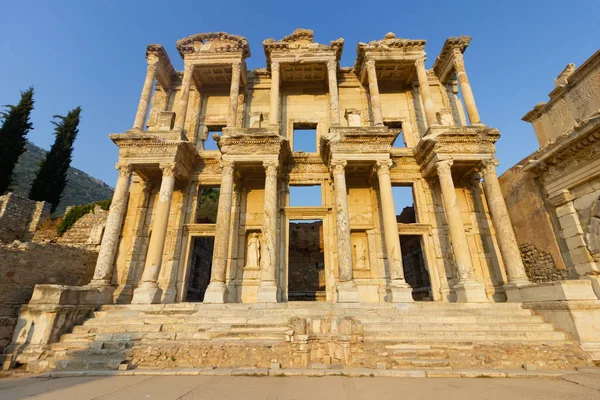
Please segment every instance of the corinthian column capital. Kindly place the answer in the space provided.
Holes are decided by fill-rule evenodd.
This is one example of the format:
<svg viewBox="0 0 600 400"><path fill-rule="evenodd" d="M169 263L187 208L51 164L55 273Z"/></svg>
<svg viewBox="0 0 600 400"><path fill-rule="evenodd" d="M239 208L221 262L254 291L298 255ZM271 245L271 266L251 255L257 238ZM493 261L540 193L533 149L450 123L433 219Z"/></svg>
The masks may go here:
<svg viewBox="0 0 600 400"><path fill-rule="evenodd" d="M277 174L279 167L279 163L276 161L264 161L263 164L263 168L264 166L267 175L273 175Z"/></svg>
<svg viewBox="0 0 600 400"><path fill-rule="evenodd" d="M499 163L496 159L492 159L490 160L483 160L480 167L480 171L484 179L489 175L494 174L492 175L496 175L496 168L499 164Z"/></svg>
<svg viewBox="0 0 600 400"><path fill-rule="evenodd" d="M365 65L368 69L376 67L375 66L375 60L371 58L370 58L365 61Z"/></svg>
<svg viewBox="0 0 600 400"><path fill-rule="evenodd" d="M156 54L150 53L149 53L146 58L149 66L156 66L160 60L160 59Z"/></svg>
<svg viewBox="0 0 600 400"><path fill-rule="evenodd" d="M453 160L449 159L451 160L442 160L435 163L436 168L438 173L438 175L446 175L451 174L451 167L453 164Z"/></svg>
<svg viewBox="0 0 600 400"><path fill-rule="evenodd" d="M425 68L425 57L424 57L417 59L415 62L415 66L418 68Z"/></svg>
<svg viewBox="0 0 600 400"><path fill-rule="evenodd" d="M115 167L118 171L120 176L130 176L133 171L133 167L131 164L122 162L118 162L115 166Z"/></svg>
<svg viewBox="0 0 600 400"><path fill-rule="evenodd" d="M458 72L464 71L465 67L464 66L464 58L462 53L459 48L454 48L452 54L452 62L455 69Z"/></svg>
<svg viewBox="0 0 600 400"><path fill-rule="evenodd" d="M278 71L280 70L280 63L277 61L272 61L271 64L271 68L272 72L273 70Z"/></svg>
<svg viewBox="0 0 600 400"><path fill-rule="evenodd" d="M331 59L327 61L327 67L328 71L336 71L337 69L337 63L335 59Z"/></svg>
<svg viewBox="0 0 600 400"><path fill-rule="evenodd" d="M176 168L175 164L171 163L167 163L163 164L160 164L159 167L162 171L162 176L165 177L170 176L174 176L176 172Z"/></svg>
<svg viewBox="0 0 600 400"><path fill-rule="evenodd" d="M233 172L235 166L235 162L231 160L221 160L220 163L220 165L222 169L222 173L226 175L230 175L234 173Z"/></svg>
<svg viewBox="0 0 600 400"><path fill-rule="evenodd" d="M332 174L343 174L345 171L345 166L347 165L347 161L345 160L332 160L330 163L330 167Z"/></svg>
<svg viewBox="0 0 600 400"><path fill-rule="evenodd" d="M378 175L387 174L391 173L390 172L390 168L392 167L393 163L391 159L386 159L384 160L377 160L375 164L376 171Z"/></svg>

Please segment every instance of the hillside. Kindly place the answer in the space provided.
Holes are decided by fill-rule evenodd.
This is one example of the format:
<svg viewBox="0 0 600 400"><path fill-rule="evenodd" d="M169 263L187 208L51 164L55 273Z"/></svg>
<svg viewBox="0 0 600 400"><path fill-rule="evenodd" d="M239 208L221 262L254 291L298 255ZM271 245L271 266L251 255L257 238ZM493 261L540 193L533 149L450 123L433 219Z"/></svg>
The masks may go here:
<svg viewBox="0 0 600 400"><path fill-rule="evenodd" d="M60 202L55 212L56 215L63 214L67 206L88 204L100 200L108 199L112 198L113 189L103 182L90 176L82 171L71 167L68 172L68 181ZM11 187L16 193L27 197L36 173L47 152L43 149L34 145L28 141L26 147L26 152L22 154L14 171Z"/></svg>

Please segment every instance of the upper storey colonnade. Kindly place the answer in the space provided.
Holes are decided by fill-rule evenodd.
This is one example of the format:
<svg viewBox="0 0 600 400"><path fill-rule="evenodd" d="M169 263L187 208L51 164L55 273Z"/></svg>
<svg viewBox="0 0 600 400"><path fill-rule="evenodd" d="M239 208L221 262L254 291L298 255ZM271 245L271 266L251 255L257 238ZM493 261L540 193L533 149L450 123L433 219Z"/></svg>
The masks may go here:
<svg viewBox="0 0 600 400"><path fill-rule="evenodd" d="M435 108L430 86L430 79L438 79L441 85L448 85L457 80L471 125L480 125L481 121L465 69L463 55L470 42L470 37L464 36L450 38L446 41L431 70L426 69L425 40L413 40L398 38L390 32L381 40L358 44L356 61L352 70L364 87L368 89L373 127L384 127L380 95L380 85L390 83L417 86L422 106L425 128L442 124L443 117ZM221 32L197 34L177 41L177 48L185 64L178 95L171 112L164 112L162 128L184 131L192 83L199 92L229 86L229 105L227 121L227 128L237 128L240 87L248 85L248 72L245 61L251 55L248 42L244 37ZM275 127L281 124L281 84L299 82L305 83L324 82L329 89L330 126L341 126L338 87L338 76L341 72L340 61L344 45L344 39L332 40L329 45L314 43L312 30L298 29L278 42L269 38L262 43L266 59L266 73L270 78L270 105L268 125ZM168 55L161 45L153 44L147 47L146 57L148 62L147 73L133 127L134 131L143 131L155 80L164 90L170 90L180 73L174 70Z"/></svg>

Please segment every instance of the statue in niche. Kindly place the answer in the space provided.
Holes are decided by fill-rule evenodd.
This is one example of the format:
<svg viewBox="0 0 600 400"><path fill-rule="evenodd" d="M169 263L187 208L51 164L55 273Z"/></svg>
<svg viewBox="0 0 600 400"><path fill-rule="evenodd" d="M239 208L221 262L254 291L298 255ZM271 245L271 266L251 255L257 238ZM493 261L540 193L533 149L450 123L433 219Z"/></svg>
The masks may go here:
<svg viewBox="0 0 600 400"><path fill-rule="evenodd" d="M356 268L359 269L367 269L367 249L366 247L363 239L358 239L356 242L355 248L356 260Z"/></svg>
<svg viewBox="0 0 600 400"><path fill-rule="evenodd" d="M257 233L252 233L248 239L247 248L247 258L246 267L260 267L260 241Z"/></svg>

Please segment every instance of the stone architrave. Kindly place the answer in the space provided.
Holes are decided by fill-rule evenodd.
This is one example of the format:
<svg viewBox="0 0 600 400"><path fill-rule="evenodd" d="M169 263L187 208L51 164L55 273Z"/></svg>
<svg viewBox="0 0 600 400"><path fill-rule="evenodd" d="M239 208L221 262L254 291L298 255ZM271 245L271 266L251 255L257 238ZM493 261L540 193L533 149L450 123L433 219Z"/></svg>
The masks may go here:
<svg viewBox="0 0 600 400"><path fill-rule="evenodd" d="M279 93L280 89L280 66L279 62L273 61L271 64L271 82L270 101L270 105L269 124L272 126L277 126L279 123L279 109L280 97Z"/></svg>
<svg viewBox="0 0 600 400"><path fill-rule="evenodd" d="M373 121L375 126L383 126L383 118L379 91L376 72L375 65L375 60L370 59L365 62L367 72L368 80L370 97L371 101L371 105L373 117Z"/></svg>
<svg viewBox="0 0 600 400"><path fill-rule="evenodd" d="M240 82L241 66L241 62L237 61L232 63L232 76L230 89L229 106L227 125L229 127L235 127L236 125L238 110L239 92Z"/></svg>
<svg viewBox="0 0 600 400"><path fill-rule="evenodd" d="M339 104L339 100L337 78L337 61L334 59L332 59L327 62L328 78L329 93L330 111L330 119L331 125L340 125Z"/></svg>
<svg viewBox="0 0 600 400"><path fill-rule="evenodd" d="M498 179L495 166L497 162L493 160L484 161L484 165L481 171L484 179L484 188L489 210L492 217L497 238L507 273L508 283L505 287L508 301L520 301L520 297L517 290L519 286L529 285L530 283L527 276L505 202Z"/></svg>
<svg viewBox="0 0 600 400"><path fill-rule="evenodd" d="M453 51L452 62L456 72L466 109L471 124L481 124L480 118L473 94L466 72L464 64L464 59L460 49L455 48Z"/></svg>
<svg viewBox="0 0 600 400"><path fill-rule="evenodd" d="M444 208L450 233L450 239L454 255L459 281L454 287L457 295L457 302L489 302L483 284L475 279L475 272L472 263L471 256L457 199L451 171L452 160L439 161L435 164L438 174L444 204Z"/></svg>
<svg viewBox="0 0 600 400"><path fill-rule="evenodd" d="M435 110L428 79L427 72L425 68L425 58L420 58L415 63L419 85L419 93L421 97L423 102L424 112L428 126L438 124Z"/></svg>
<svg viewBox="0 0 600 400"><path fill-rule="evenodd" d="M338 302L358 302L358 292L353 277L352 245L350 233L346 183L345 174L345 167L348 163L344 160L332 160L331 167L334 183L335 203L336 235L339 278L337 290L338 294Z"/></svg>
<svg viewBox="0 0 600 400"><path fill-rule="evenodd" d="M155 79L157 67L158 67L159 57L154 54L149 54L147 57L148 64L146 77L144 83L140 100L136 114L133 129L138 130L144 130L144 124L148 111L152 91L152 87Z"/></svg>
<svg viewBox="0 0 600 400"><path fill-rule="evenodd" d="M264 194L264 210L262 234L261 277L261 281L257 293L257 302L277 302L278 290L276 280L277 256L277 240L278 186L278 162L264 162L266 176Z"/></svg>
<svg viewBox="0 0 600 400"><path fill-rule="evenodd" d="M110 287L112 275L113 274L115 257L117 250L119 238L127 203L132 172L132 166L129 164L118 163L115 167L119 170L119 175L107 219L104 233L101 244L93 278L90 284L94 286L99 286Z"/></svg>
<svg viewBox="0 0 600 400"><path fill-rule="evenodd" d="M158 200L155 210L152 228L152 235L149 244L140 286L134 291L132 303L137 304L155 304L161 302L162 290L158 286L157 282L161 267L167 231L173 191L175 183L175 165L171 164L161 164L162 174L162 178Z"/></svg>
<svg viewBox="0 0 600 400"><path fill-rule="evenodd" d="M178 130L182 130L184 129L188 106L192 77L194 69L194 65L190 63L184 63L184 71L179 98L176 103L175 114L176 112L175 118L174 129Z"/></svg>
<svg viewBox="0 0 600 400"><path fill-rule="evenodd" d="M206 291L204 299L204 303L224 303L227 295L227 289L225 283L229 244L232 204L232 196L235 165L233 161L221 160L222 174L218 206L213 255L210 282Z"/></svg>
<svg viewBox="0 0 600 400"><path fill-rule="evenodd" d="M399 235L390 176L390 168L392 164L392 160L387 159L376 161L376 171L378 176L380 197L387 259L389 268L389 274L391 281L388 286L387 290L388 294L388 301L395 302L412 302L412 288L405 282Z"/></svg>

